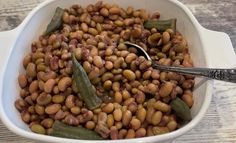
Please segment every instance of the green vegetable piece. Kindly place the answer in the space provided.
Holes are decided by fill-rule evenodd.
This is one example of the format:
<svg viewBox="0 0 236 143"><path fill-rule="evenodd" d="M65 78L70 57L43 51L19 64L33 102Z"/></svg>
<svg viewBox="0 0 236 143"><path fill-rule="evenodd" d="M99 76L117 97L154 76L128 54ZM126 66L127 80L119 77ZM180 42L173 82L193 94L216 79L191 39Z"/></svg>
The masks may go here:
<svg viewBox="0 0 236 143"><path fill-rule="evenodd" d="M176 99L172 100L170 104L171 108L175 111L176 115L184 121L188 121L192 119L190 110L186 103L179 98L177 97Z"/></svg>
<svg viewBox="0 0 236 143"><path fill-rule="evenodd" d="M46 36L55 31L61 27L63 22L62 21L62 16L64 12L64 9L63 9L59 7L57 7L54 15L52 19L48 25L46 30L43 35Z"/></svg>
<svg viewBox="0 0 236 143"><path fill-rule="evenodd" d="M144 23L144 28L148 29L155 28L160 31L164 31L168 29L172 29L174 32L175 34L176 30L176 19L171 19L167 20L149 20Z"/></svg>
<svg viewBox="0 0 236 143"><path fill-rule="evenodd" d="M55 121L52 128L54 130L49 134L52 136L62 137L67 138L76 139L93 140L101 140L104 139L95 132L95 131L90 130L83 127L75 127L67 125L59 121Z"/></svg>
<svg viewBox="0 0 236 143"><path fill-rule="evenodd" d="M94 90L90 81L86 73L83 68L77 60L75 56L75 54L72 55L73 69L73 76L77 86L80 92L81 97L82 97L85 102L86 106L91 110L92 110L100 106L102 101L101 100L96 94L95 90Z"/></svg>

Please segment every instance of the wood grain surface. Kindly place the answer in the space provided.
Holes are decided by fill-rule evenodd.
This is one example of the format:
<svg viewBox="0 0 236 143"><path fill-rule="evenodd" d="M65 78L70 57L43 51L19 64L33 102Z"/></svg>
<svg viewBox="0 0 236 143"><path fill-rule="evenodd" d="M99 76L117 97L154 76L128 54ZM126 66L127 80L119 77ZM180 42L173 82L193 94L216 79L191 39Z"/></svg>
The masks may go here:
<svg viewBox="0 0 236 143"><path fill-rule="evenodd" d="M236 143L236 85L231 83L215 82L213 99L207 112L206 115L200 123L193 130L174 141L174 143L180 143L184 142L191 143ZM212 30L221 31L227 33L230 37L232 41L235 52L236 50L236 0L179 0L182 2L191 10L201 24L205 27ZM0 0L0 31L3 31L13 29L23 21L27 14L43 0ZM6 143L4 142L15 143L36 143L36 141L31 140L20 137L9 131L0 121L0 143Z"/></svg>

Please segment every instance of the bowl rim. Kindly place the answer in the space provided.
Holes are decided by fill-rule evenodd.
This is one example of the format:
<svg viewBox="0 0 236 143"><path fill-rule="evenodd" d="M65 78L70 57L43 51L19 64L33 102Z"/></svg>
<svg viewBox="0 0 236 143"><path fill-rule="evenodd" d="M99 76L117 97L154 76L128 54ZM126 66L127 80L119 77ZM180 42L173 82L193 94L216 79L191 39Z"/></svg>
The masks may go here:
<svg viewBox="0 0 236 143"><path fill-rule="evenodd" d="M197 115L187 124L183 127L179 129L166 134L141 138L128 139L114 140L83 140L69 139L57 137L42 135L27 131L17 127L16 125L11 122L5 113L2 104L0 104L0 116L1 120L6 127L11 131L18 135L35 140L37 140L49 142L74 142L72 143L79 142L93 143L95 142L99 143L108 142L115 143L120 142L124 143L137 142L146 142L163 141L172 140L188 132L189 131L198 124L203 117L207 110L210 104L212 96L212 86L211 81L207 81L206 86L206 95L204 99L204 102L199 111ZM13 50L20 33L22 32L36 12L38 11L45 6L51 3L57 1L55 0L48 0L41 3L31 11L23 21L15 30L16 32L17 30L17 35L13 43L14 43L10 50L10 54L11 54ZM187 16L188 16L195 27L199 35L198 35L201 41L203 37L201 36L200 32L203 28L191 12L185 5L180 2L176 0L167 0L183 10ZM7 61L4 65L3 69L3 73L0 76L0 103L4 102L2 101L3 91L3 82L4 76L7 71L6 70L7 64L9 60L9 55L6 61ZM209 63L206 57L206 64L208 65Z"/></svg>

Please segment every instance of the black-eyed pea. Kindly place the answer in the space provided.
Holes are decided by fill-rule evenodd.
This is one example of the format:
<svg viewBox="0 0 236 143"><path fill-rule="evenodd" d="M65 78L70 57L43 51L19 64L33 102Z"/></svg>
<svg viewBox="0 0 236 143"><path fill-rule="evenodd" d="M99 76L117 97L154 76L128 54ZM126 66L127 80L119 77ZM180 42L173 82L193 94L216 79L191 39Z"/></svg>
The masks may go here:
<svg viewBox="0 0 236 143"><path fill-rule="evenodd" d="M41 125L47 129L51 128L54 122L55 121L51 118L47 118L41 121Z"/></svg>
<svg viewBox="0 0 236 143"><path fill-rule="evenodd" d="M152 131L154 135L158 135L162 134L170 132L168 131L170 130L166 127L164 127L154 126L152 129Z"/></svg>
<svg viewBox="0 0 236 143"><path fill-rule="evenodd" d="M30 77L35 77L37 75L36 70L36 65L33 63L29 63L26 68L26 75L28 75Z"/></svg>
<svg viewBox="0 0 236 143"><path fill-rule="evenodd" d="M59 104L53 104L51 105L50 105L45 108L45 112L50 115L57 113L61 108L61 105Z"/></svg>
<svg viewBox="0 0 236 143"><path fill-rule="evenodd" d="M110 113L107 117L107 119L106 123L109 129L110 128L114 125L114 116L111 114Z"/></svg>
<svg viewBox="0 0 236 143"><path fill-rule="evenodd" d="M113 67L114 66L112 62L110 61L106 61L105 64L105 68L109 70L111 70Z"/></svg>
<svg viewBox="0 0 236 143"><path fill-rule="evenodd" d="M35 106L35 112L39 115L43 115L45 112L45 107L37 104Z"/></svg>
<svg viewBox="0 0 236 143"><path fill-rule="evenodd" d="M114 107L113 103L110 103L106 104L106 105L102 107L102 111L106 113L110 113L113 112L114 108Z"/></svg>
<svg viewBox="0 0 236 143"><path fill-rule="evenodd" d="M42 93L38 96L36 100L37 102L37 104L42 105L46 105L50 103L52 99L52 96L49 94L47 94L44 92Z"/></svg>
<svg viewBox="0 0 236 143"><path fill-rule="evenodd" d="M194 96L190 93L185 93L184 95L183 93L182 99L188 106L189 107L191 108L194 102L193 97Z"/></svg>
<svg viewBox="0 0 236 143"><path fill-rule="evenodd" d="M75 107L76 103L75 105L75 96L74 95L70 95L66 98L65 103L66 107L70 109L70 108Z"/></svg>
<svg viewBox="0 0 236 143"><path fill-rule="evenodd" d="M119 15L121 11L121 9L117 7L111 7L109 10L109 14L114 15Z"/></svg>
<svg viewBox="0 0 236 143"><path fill-rule="evenodd" d="M118 82L113 82L112 87L113 91L118 92L116 91L120 91L120 83Z"/></svg>
<svg viewBox="0 0 236 143"><path fill-rule="evenodd" d="M135 131L133 129L129 129L127 132L126 137L124 138L128 139L135 138Z"/></svg>
<svg viewBox="0 0 236 143"><path fill-rule="evenodd" d="M132 118L132 114L131 111L127 110L123 113L122 118L122 122L124 126L128 126Z"/></svg>
<svg viewBox="0 0 236 143"><path fill-rule="evenodd" d="M75 114L73 115L78 115L80 112L80 107L76 106L75 106L71 108L70 109L71 113Z"/></svg>
<svg viewBox="0 0 236 143"><path fill-rule="evenodd" d="M27 79L26 75L22 74L21 73L18 77L18 82L21 88L24 88L27 84Z"/></svg>
<svg viewBox="0 0 236 143"><path fill-rule="evenodd" d="M31 94L37 91L38 89L38 80L34 80L33 83L32 81L29 87L29 91Z"/></svg>
<svg viewBox="0 0 236 143"><path fill-rule="evenodd" d="M95 122L93 121L88 121L87 123L86 121L85 127L88 129L93 130L95 127Z"/></svg>
<svg viewBox="0 0 236 143"><path fill-rule="evenodd" d="M142 122L140 123L143 123L146 117L147 112L145 108L142 107L138 109L136 113L137 118Z"/></svg>
<svg viewBox="0 0 236 143"><path fill-rule="evenodd" d="M60 79L58 83L58 87L60 91L65 91L70 85L71 87L72 81L73 80L69 77L64 77Z"/></svg>
<svg viewBox="0 0 236 143"><path fill-rule="evenodd" d="M21 113L21 118L25 123L29 123L31 115L30 114L27 110L23 110Z"/></svg>
<svg viewBox="0 0 236 143"><path fill-rule="evenodd" d="M125 100L131 97L130 93L128 93L130 92L126 90L122 90L122 96L123 100Z"/></svg>
<svg viewBox="0 0 236 143"><path fill-rule="evenodd" d="M132 120L131 118L130 124L131 128L135 130L139 129L141 127L141 123L140 120L139 120L135 118L133 118Z"/></svg>
<svg viewBox="0 0 236 143"><path fill-rule="evenodd" d="M39 124L33 124L30 128L32 132L40 134L45 134L46 132L45 128L41 125Z"/></svg>
<svg viewBox="0 0 236 143"><path fill-rule="evenodd" d="M135 80L136 76L134 72L130 70L124 70L123 73L124 77L130 81L131 81Z"/></svg>
<svg viewBox="0 0 236 143"><path fill-rule="evenodd" d="M44 84L44 91L47 93L51 93L53 89L53 88L56 83L55 79L51 79L47 80Z"/></svg>
<svg viewBox="0 0 236 143"><path fill-rule="evenodd" d="M117 130L116 126L112 126L111 128L110 126L110 136L112 140L114 140L118 139L118 128Z"/></svg>
<svg viewBox="0 0 236 143"><path fill-rule="evenodd" d="M147 111L146 116L146 120L148 123L152 123L152 117L155 112L155 109L153 108L148 108Z"/></svg>
<svg viewBox="0 0 236 143"><path fill-rule="evenodd" d="M121 122L122 116L122 112L120 108L118 108L114 110L113 115L114 116L114 120L119 122L120 120Z"/></svg>
<svg viewBox="0 0 236 143"><path fill-rule="evenodd" d="M120 103L122 102L122 94L118 91L119 92L115 92L114 97L115 102Z"/></svg>
<svg viewBox="0 0 236 143"><path fill-rule="evenodd" d="M159 124L161 120L163 115L161 111L157 111L152 115L151 119L151 123L154 125L158 125Z"/></svg>
<svg viewBox="0 0 236 143"><path fill-rule="evenodd" d="M168 122L167 127L169 130L169 131L173 131L177 128L177 124L176 121L172 120L173 121Z"/></svg>
<svg viewBox="0 0 236 143"><path fill-rule="evenodd" d="M100 11L100 14L105 17L109 16L109 12L108 9L104 8L103 7Z"/></svg>
<svg viewBox="0 0 236 143"><path fill-rule="evenodd" d="M158 101L153 104L155 105L153 105L155 109L163 112L169 112L170 110L170 106L167 104L160 101Z"/></svg>
<svg viewBox="0 0 236 143"><path fill-rule="evenodd" d="M139 128L135 133L135 137L140 138L141 137L145 137L146 135L146 129L144 128Z"/></svg>
<svg viewBox="0 0 236 143"><path fill-rule="evenodd" d="M93 63L93 64L99 68L103 67L103 62L101 57L99 56L94 56Z"/></svg>
<svg viewBox="0 0 236 143"><path fill-rule="evenodd" d="M173 89L174 85L173 87L173 83L169 82L165 82L161 87L159 91L159 95L162 97L166 97L169 96L169 95Z"/></svg>

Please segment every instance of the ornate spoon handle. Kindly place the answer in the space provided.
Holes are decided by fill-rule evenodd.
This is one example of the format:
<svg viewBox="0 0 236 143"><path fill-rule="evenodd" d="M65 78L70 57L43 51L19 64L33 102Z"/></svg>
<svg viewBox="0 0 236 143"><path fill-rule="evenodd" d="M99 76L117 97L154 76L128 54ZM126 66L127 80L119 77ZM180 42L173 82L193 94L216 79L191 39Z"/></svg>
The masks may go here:
<svg viewBox="0 0 236 143"><path fill-rule="evenodd" d="M152 67L159 70L169 71L173 72L177 72L182 74L186 74L198 76L202 76L213 79L225 81L230 82L236 83L236 69L224 69L206 68L186 68L180 67L166 66L160 65L153 63Z"/></svg>

